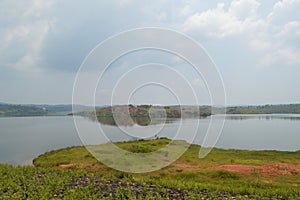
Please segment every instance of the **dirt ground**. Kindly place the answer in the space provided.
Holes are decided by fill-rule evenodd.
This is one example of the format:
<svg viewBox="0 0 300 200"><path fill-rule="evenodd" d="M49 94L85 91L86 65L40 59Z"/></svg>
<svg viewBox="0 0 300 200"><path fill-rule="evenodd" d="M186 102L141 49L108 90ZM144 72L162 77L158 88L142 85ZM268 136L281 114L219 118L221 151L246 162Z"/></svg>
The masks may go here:
<svg viewBox="0 0 300 200"><path fill-rule="evenodd" d="M251 165L234 164L222 165L208 167L211 169L221 169L243 174L249 174L257 172L261 173L265 175L287 175L295 173L300 173L300 165L293 164L289 163L270 163L272 164L267 164L259 166Z"/></svg>
<svg viewBox="0 0 300 200"><path fill-rule="evenodd" d="M270 163L272 164L258 165L253 165L235 164L231 164L219 165L209 166L208 169L212 169L227 170L233 172L244 174L248 174L249 175L255 173L260 173L264 175L290 175L295 173L298 174L300 173L300 165L289 163ZM203 168L203 166L195 165L190 165L181 163L179 164L173 164L177 169L177 171L187 171L196 170L200 168ZM57 167L64 168L74 167L75 165L71 163L72 164L61 164ZM80 168L84 168L87 166L80 166Z"/></svg>
<svg viewBox="0 0 300 200"><path fill-rule="evenodd" d="M69 168L74 166L74 164L60 164L58 167L65 169L65 168Z"/></svg>

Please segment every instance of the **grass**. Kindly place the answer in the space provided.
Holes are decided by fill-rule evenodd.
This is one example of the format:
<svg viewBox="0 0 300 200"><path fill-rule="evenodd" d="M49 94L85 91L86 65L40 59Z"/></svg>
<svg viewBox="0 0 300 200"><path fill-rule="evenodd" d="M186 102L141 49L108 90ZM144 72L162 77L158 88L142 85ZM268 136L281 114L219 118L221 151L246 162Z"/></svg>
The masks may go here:
<svg viewBox="0 0 300 200"><path fill-rule="evenodd" d="M45 153L34 160L35 167L15 167L7 165L0 165L1 180L0 185L0 199L22 199L26 198L31 199L125 199L183 199L228 199L232 198L239 199L246 199L250 197L254 199L281 199L285 198L294 199L300 199L300 174L296 169L288 171L284 174L278 173L265 173L254 168L250 173L240 173L223 169L214 168L223 165L247 165L258 166L271 165L275 163L286 163L300 165L300 152L259 151L213 149L209 155L203 159L198 159L199 145L191 145L185 153L176 161L169 166L154 172L135 174L122 172L109 168L95 159L84 147L71 147ZM170 144L170 140L166 139L123 142L116 143L120 148L137 153L143 153L152 152ZM287 170L279 165L273 169L281 171ZM69 168L65 169L59 168L63 164L69 164ZM110 156L109 152L105 152L100 148L102 152ZM182 140L177 143L184 144ZM166 157L171 156L167 153Z"/></svg>

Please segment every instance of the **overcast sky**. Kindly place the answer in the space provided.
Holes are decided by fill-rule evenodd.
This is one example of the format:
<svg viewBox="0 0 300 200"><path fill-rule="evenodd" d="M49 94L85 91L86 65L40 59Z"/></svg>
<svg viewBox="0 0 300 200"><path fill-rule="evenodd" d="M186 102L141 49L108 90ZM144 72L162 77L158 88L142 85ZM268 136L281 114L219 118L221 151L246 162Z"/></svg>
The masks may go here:
<svg viewBox="0 0 300 200"><path fill-rule="evenodd" d="M178 1L157 0L149 1L119 0L103 1L35 0L22 1L16 0L1 0L0 8L0 102L17 103L46 103L50 104L71 103L73 85L76 74L83 60L94 47L109 37L129 29L147 27L159 27L171 29L181 32L193 38L204 47L218 68L223 79L227 97L227 104L259 104L300 103L300 0L270 0L266 1L246 0L222 1L200 1L196 0ZM151 51L130 55L125 59L121 59L112 66L112 70L119 67L129 69L139 64L154 62L162 63L172 65L173 56ZM134 103L156 103L145 100L150 98L146 90L136 94ZM201 91L203 81L193 75L191 70L187 76L192 84ZM107 104L108 100L104 89L97 91L97 104ZM162 98L164 92L162 88L157 89L157 104L169 103ZM111 71L106 74L107 80L115 80L122 74ZM149 75L165 74L154 70ZM202 104L209 102L207 98L203 98ZM156 86L149 86L149 91L153 90Z"/></svg>

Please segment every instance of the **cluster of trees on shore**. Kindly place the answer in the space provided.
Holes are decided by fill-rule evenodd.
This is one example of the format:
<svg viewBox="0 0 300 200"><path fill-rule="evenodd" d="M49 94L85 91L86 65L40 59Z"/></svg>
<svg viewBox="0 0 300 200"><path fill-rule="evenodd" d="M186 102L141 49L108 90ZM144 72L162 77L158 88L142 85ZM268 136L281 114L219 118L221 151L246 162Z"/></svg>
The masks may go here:
<svg viewBox="0 0 300 200"><path fill-rule="evenodd" d="M73 109L77 111L87 110L92 108L92 107L80 105L62 104L58 105L38 104L14 104L0 103L0 117L13 117L34 116L49 116L58 115L62 116L71 113Z"/></svg>
<svg viewBox="0 0 300 200"><path fill-rule="evenodd" d="M198 106L161 106L143 105L139 105L135 106L130 104L131 105L123 105L108 107L103 108L96 110L96 113L91 112L79 113L79 115L92 115L96 116L97 120L103 124L116 125L116 117L119 125L132 125L137 124L146 126L152 123L158 123L162 122L158 119L165 119L169 120L183 117L184 118L196 118L209 116L210 112L206 109L206 112L201 111Z"/></svg>
<svg viewBox="0 0 300 200"><path fill-rule="evenodd" d="M110 117L114 116L111 114L119 109L120 113L129 111L131 117L136 118L149 117L149 112L153 118L154 117L158 118L166 116L168 118L178 118L182 117L187 118L206 117L212 115L212 107L207 105L208 106L199 106L187 105L183 106L175 105L166 106L148 105L133 105L124 105L100 107L96 107L96 114L98 118L105 117ZM89 116L94 115L92 111L95 107L79 105L72 106L71 104L63 105L51 105L43 104L45 105L25 104L10 104L0 103L0 117L34 116L64 115L71 114ZM215 110L225 110L226 114L300 114L300 104L282 104L278 105L268 105L246 106L230 106L225 108L220 108L214 107ZM75 111L72 109L75 108Z"/></svg>
<svg viewBox="0 0 300 200"><path fill-rule="evenodd" d="M239 106L227 107L226 109L226 113L229 114L300 114L300 104L283 104L279 105L274 105L246 106Z"/></svg>

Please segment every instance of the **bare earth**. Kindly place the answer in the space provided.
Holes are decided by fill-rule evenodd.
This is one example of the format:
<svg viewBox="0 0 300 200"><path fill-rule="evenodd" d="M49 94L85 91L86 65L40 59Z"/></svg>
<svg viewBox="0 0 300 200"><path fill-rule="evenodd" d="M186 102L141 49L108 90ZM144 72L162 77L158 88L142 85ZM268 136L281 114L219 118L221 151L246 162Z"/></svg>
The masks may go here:
<svg viewBox="0 0 300 200"><path fill-rule="evenodd" d="M58 167L65 169L65 168L69 168L74 166L74 164L70 163L72 164L60 164Z"/></svg>
<svg viewBox="0 0 300 200"><path fill-rule="evenodd" d="M235 172L237 173L250 175L251 174L257 172L264 175L290 175L294 173L300 174L300 164L284 163L276 162L278 163L274 163L262 165L253 165L235 164L231 164L219 165L209 166L208 169L229 170L227 171ZM172 165L178 169L176 170L183 171L187 171L196 170L200 168L203 168L203 166L197 165L192 165L180 163L175 163ZM73 164L71 163L69 164L61 164L57 167L64 168L77 167ZM79 168L85 168L88 166L81 165L83 166L79 166Z"/></svg>
<svg viewBox="0 0 300 200"><path fill-rule="evenodd" d="M300 165L288 163L270 163L272 164L267 164L259 166L252 165L232 164L214 166L208 167L211 169L221 169L243 174L250 174L254 172L258 172L267 175L288 175L294 173L300 173Z"/></svg>

